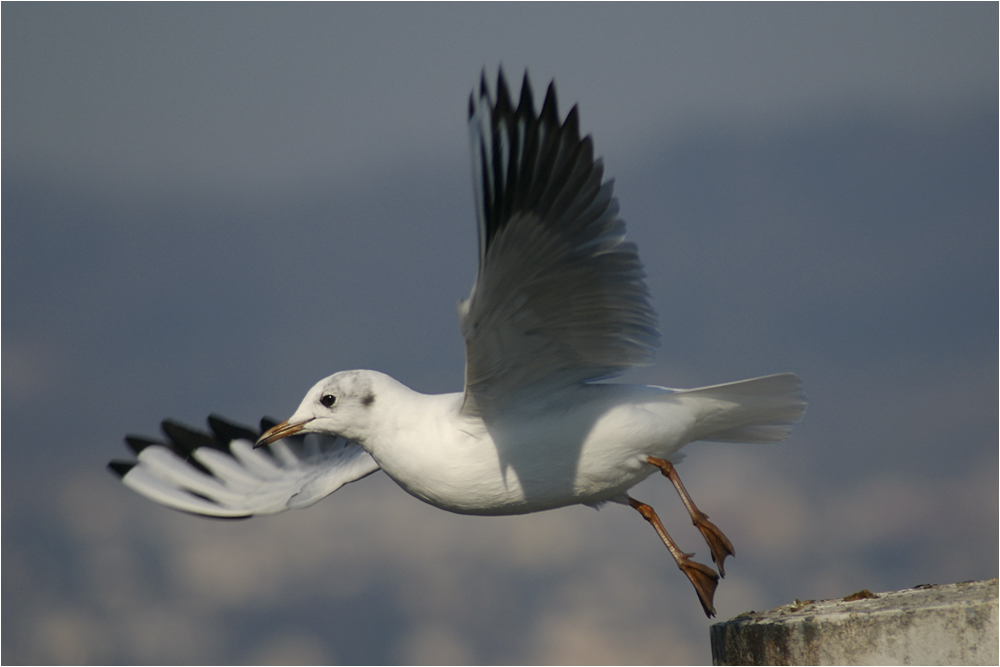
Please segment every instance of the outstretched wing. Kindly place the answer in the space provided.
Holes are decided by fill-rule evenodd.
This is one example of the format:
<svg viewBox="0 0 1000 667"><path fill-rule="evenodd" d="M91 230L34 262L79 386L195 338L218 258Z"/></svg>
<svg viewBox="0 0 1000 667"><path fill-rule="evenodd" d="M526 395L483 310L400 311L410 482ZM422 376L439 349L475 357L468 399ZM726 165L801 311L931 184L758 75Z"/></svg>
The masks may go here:
<svg viewBox="0 0 1000 667"><path fill-rule="evenodd" d="M253 445L261 434L213 415L208 418L210 433L196 431L169 420L160 424L167 441L163 442L127 435L126 442L136 455L136 461L111 461L108 466L131 489L157 502L177 510L214 517L237 518L276 513L312 505L344 485L379 470L379 466L363 448L348 440L314 434L287 438L256 449ZM262 419L261 433L276 423Z"/></svg>
<svg viewBox="0 0 1000 667"><path fill-rule="evenodd" d="M479 233L479 271L470 297L460 305L461 328L466 344L466 381L463 411L482 415L501 409L510 396L524 397L559 386L616 375L628 369L650 363L659 341L656 315L650 303L642 268L635 246L624 241L625 225L619 217L612 181L603 181L603 161L594 159L591 137L579 138L577 109L574 105L563 123L559 119L554 84L550 84L540 113L535 115L530 84L525 73L518 105L514 108L501 70L498 80L496 102L491 99L484 73L478 97L470 96L469 109Z"/></svg>

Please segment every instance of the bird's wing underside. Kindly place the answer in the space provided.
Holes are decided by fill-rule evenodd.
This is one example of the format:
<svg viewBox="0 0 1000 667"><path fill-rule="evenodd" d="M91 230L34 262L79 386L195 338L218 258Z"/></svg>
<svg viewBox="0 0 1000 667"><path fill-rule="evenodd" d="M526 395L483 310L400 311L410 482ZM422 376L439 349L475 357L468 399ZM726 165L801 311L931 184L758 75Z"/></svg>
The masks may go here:
<svg viewBox="0 0 1000 667"><path fill-rule="evenodd" d="M516 108L513 104L501 71L494 102L483 75L478 95L470 96L469 113L479 234L479 269L471 295L460 307L461 328L466 344L465 412L479 415L501 410L510 396L527 398L536 393L578 382L617 375L630 368L650 364L659 339L656 315L651 305L635 245L624 241L625 229L613 191L613 181L603 181L603 161L594 159L591 137L579 138L577 107L560 123L554 86L550 83L540 112L536 115L526 73Z"/></svg>
<svg viewBox="0 0 1000 667"><path fill-rule="evenodd" d="M128 435L125 441L135 454L136 461L112 461L109 466L129 488L157 502L177 510L214 517L236 518L275 513L311 505L343 486L379 470L379 466L369 454L357 444L344 439L319 435L293 436L254 450L254 443L261 434L211 415L208 420L210 432L197 431L168 420L161 425L166 440L160 441ZM261 432L275 424L262 419Z"/></svg>

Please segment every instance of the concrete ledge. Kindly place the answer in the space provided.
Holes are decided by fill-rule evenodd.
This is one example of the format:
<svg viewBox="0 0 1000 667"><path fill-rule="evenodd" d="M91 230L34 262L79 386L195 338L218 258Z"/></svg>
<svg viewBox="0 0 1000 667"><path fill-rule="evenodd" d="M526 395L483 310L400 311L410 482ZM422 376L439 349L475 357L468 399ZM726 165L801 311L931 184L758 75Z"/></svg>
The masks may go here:
<svg viewBox="0 0 1000 667"><path fill-rule="evenodd" d="M712 661L717 665L886 664L998 664L998 579L946 585L928 585L902 591L874 594L864 590L838 600L800 601L765 612L750 612L711 626Z"/></svg>

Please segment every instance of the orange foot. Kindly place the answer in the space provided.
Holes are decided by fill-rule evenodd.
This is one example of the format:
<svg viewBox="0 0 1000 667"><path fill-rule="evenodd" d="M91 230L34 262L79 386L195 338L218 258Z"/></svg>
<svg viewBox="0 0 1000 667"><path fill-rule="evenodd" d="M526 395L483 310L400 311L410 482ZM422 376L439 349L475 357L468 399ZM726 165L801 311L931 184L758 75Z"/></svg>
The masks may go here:
<svg viewBox="0 0 1000 667"><path fill-rule="evenodd" d="M724 563L725 558L729 556L735 556L735 551L731 542L714 523L708 520L707 514L703 516L694 522L694 523L711 549L712 559L717 565L719 569L719 574L723 577L725 576Z"/></svg>
<svg viewBox="0 0 1000 667"><path fill-rule="evenodd" d="M711 618L715 616L714 602L714 595L720 576L711 568L695 561L685 558L678 565L694 586L700 602L707 616Z"/></svg>

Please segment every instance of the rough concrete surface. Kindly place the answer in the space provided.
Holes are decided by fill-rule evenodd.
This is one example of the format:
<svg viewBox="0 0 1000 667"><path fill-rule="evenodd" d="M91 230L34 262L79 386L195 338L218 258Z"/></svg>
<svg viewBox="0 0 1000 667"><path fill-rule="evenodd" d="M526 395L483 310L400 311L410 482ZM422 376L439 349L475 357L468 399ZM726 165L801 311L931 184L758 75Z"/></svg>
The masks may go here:
<svg viewBox="0 0 1000 667"><path fill-rule="evenodd" d="M749 612L711 626L713 661L716 665L871 664L998 664L998 579L943 585L929 585L901 591L873 594L866 590L835 600L799 601L765 612Z"/></svg>

